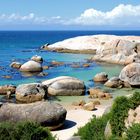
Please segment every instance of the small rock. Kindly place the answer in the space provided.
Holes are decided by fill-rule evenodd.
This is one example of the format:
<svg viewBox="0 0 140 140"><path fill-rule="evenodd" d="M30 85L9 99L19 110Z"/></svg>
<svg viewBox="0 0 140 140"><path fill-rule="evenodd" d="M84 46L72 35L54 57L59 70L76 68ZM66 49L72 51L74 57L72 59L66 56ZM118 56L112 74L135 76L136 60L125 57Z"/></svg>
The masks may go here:
<svg viewBox="0 0 140 140"><path fill-rule="evenodd" d="M0 77L7 79L11 79L13 77L11 76L5 75Z"/></svg>
<svg viewBox="0 0 140 140"><path fill-rule="evenodd" d="M3 85L5 86L0 86L0 95L7 95L7 91L8 93L10 90L11 94L14 94L16 90L16 86L12 85Z"/></svg>
<svg viewBox="0 0 140 140"><path fill-rule="evenodd" d="M90 64L86 63L87 64L83 64L83 67L90 67Z"/></svg>
<svg viewBox="0 0 140 140"><path fill-rule="evenodd" d="M49 66L43 66L44 71L45 70L48 70L49 68Z"/></svg>
<svg viewBox="0 0 140 140"><path fill-rule="evenodd" d="M84 110L93 111L95 108L95 104L92 102L88 102L90 103L85 104L83 107Z"/></svg>
<svg viewBox="0 0 140 140"><path fill-rule="evenodd" d="M39 77L43 77L48 75L48 73L42 72L38 74Z"/></svg>
<svg viewBox="0 0 140 140"><path fill-rule="evenodd" d="M43 58L40 56L36 55L32 57L31 60L32 60L39 63L43 63Z"/></svg>
<svg viewBox="0 0 140 140"><path fill-rule="evenodd" d="M93 77L94 82L106 82L108 80L108 76L105 72L101 72L101 73L96 74L94 78Z"/></svg>
<svg viewBox="0 0 140 140"><path fill-rule="evenodd" d="M64 62L53 61L51 62L51 66L55 67L53 66L59 66L64 65Z"/></svg>
<svg viewBox="0 0 140 140"><path fill-rule="evenodd" d="M17 69L21 69L20 68L22 64L18 62L12 62L10 65L10 67Z"/></svg>
<svg viewBox="0 0 140 140"><path fill-rule="evenodd" d="M112 131L111 126L109 121L108 120L106 127L105 128L104 135L106 139L109 139L112 135Z"/></svg>

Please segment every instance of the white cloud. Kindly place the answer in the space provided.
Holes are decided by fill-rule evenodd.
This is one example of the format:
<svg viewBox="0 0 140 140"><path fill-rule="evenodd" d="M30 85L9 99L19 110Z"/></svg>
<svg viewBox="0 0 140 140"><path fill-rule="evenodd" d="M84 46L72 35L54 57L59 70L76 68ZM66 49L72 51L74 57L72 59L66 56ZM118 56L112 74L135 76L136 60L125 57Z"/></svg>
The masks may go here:
<svg viewBox="0 0 140 140"><path fill-rule="evenodd" d="M0 14L0 24L10 23L15 24L32 24L45 25L50 24L69 25L83 25L87 26L90 25L96 26L97 25L101 26L104 25L124 25L122 26L128 25L132 27L133 26L138 25L140 28L140 5L135 6L131 5L127 5L121 4L119 5L113 9L105 12L94 9L93 8L85 10L79 17L74 17L71 19L66 19L59 16L50 17L42 16L38 16L33 13L30 13L26 15L22 15L15 13L8 15L4 14Z"/></svg>
<svg viewBox="0 0 140 140"><path fill-rule="evenodd" d="M88 25L128 25L139 24L140 22L140 5L135 6L131 5L127 5L121 4L120 5L116 7L110 11L105 12L94 9L88 9L83 12L80 16L65 23L67 24L71 24Z"/></svg>

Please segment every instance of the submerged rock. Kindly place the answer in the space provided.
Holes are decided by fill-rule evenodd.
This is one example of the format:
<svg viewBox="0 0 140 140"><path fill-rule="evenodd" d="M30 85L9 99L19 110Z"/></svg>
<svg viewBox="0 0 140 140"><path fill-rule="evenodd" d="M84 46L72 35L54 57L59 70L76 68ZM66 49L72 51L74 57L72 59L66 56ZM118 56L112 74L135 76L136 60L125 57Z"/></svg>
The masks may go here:
<svg viewBox="0 0 140 140"><path fill-rule="evenodd" d="M95 98L104 99L108 99L112 98L112 95L109 93L104 92L100 89L96 88L93 88L89 89L89 94L90 94L89 98Z"/></svg>
<svg viewBox="0 0 140 140"><path fill-rule="evenodd" d="M37 103L23 104L19 104L7 103L3 103L0 107L0 122L10 121L16 123L20 121L34 121L41 124L41 125L49 127L51 129L56 129L63 125L63 124L65 120L67 111L60 105L55 103L45 102L35 102Z"/></svg>
<svg viewBox="0 0 140 140"><path fill-rule="evenodd" d="M64 62L52 61L51 64L52 67L64 65Z"/></svg>
<svg viewBox="0 0 140 140"><path fill-rule="evenodd" d="M12 62L10 65L10 67L17 69L21 69L20 68L22 64L18 62Z"/></svg>
<svg viewBox="0 0 140 140"><path fill-rule="evenodd" d="M16 99L21 102L28 103L34 102L37 101L41 101L41 100L46 98L47 97L46 88L44 85L37 83L32 83L28 84L23 84L19 85L16 89Z"/></svg>
<svg viewBox="0 0 140 140"><path fill-rule="evenodd" d="M128 83L133 86L140 86L140 63L134 63L130 64L123 68L119 76L120 79L125 82Z"/></svg>
<svg viewBox="0 0 140 140"><path fill-rule="evenodd" d="M101 72L101 73L96 74L94 78L92 79L96 82L106 82L108 80L108 76L105 72Z"/></svg>
<svg viewBox="0 0 140 140"><path fill-rule="evenodd" d="M32 60L39 63L43 63L43 58L40 56L36 55L32 57L31 60Z"/></svg>
<svg viewBox="0 0 140 140"><path fill-rule="evenodd" d="M0 86L0 95L7 95L8 92L11 92L11 94L14 94L16 90L16 86L12 85L3 85L5 86Z"/></svg>
<svg viewBox="0 0 140 140"><path fill-rule="evenodd" d="M83 95L85 92L85 87L84 82L79 80L79 79L67 76L61 76L56 78L48 80L47 80L43 82L42 83L42 84L47 86L48 88L48 94L53 95L57 95L68 96L73 95L71 96L76 96Z"/></svg>
<svg viewBox="0 0 140 140"><path fill-rule="evenodd" d="M20 67L20 71L27 72L41 72L42 71L42 67L41 64L32 60L29 61L25 63Z"/></svg>

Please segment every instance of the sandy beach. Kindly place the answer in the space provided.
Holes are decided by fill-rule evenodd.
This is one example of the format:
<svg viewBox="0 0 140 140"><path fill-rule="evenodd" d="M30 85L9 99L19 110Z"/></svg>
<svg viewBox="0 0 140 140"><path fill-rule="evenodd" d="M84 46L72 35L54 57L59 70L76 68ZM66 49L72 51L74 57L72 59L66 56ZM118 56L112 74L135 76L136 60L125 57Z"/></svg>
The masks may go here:
<svg viewBox="0 0 140 140"><path fill-rule="evenodd" d="M52 133L55 137L56 134L56 137L60 140L67 140L71 138L74 134L75 133L78 131L78 128L83 126L87 123L89 122L93 115L96 115L97 117L102 116L105 111L109 106L110 105L102 106L104 105L100 105L95 108L98 110L88 111L84 110L79 108L74 110L75 109L70 109L67 111L67 115L65 123L62 129L60 130L52 131Z"/></svg>

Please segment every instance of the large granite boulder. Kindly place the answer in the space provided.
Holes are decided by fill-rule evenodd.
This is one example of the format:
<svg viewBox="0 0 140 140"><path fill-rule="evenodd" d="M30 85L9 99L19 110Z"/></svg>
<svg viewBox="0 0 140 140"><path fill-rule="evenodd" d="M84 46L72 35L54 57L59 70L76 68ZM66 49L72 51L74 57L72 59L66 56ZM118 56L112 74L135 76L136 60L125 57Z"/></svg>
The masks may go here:
<svg viewBox="0 0 140 140"><path fill-rule="evenodd" d="M42 67L41 64L32 60L29 61L25 63L20 67L20 71L27 72L41 72L42 71Z"/></svg>
<svg viewBox="0 0 140 140"><path fill-rule="evenodd" d="M123 68L119 76L119 78L123 81L128 83L133 86L139 86L140 84L140 63L132 63Z"/></svg>
<svg viewBox="0 0 140 140"><path fill-rule="evenodd" d="M60 105L55 103L45 102L36 102L34 103L27 104L23 104L5 103L1 104L0 109L0 122L7 121L15 122L16 123L20 121L34 121L41 124L41 125L49 127L50 129L54 129L58 128L63 125L63 124L65 120L67 111Z"/></svg>
<svg viewBox="0 0 140 140"><path fill-rule="evenodd" d="M40 56L36 55L32 57L31 60L32 60L39 63L43 63L43 58Z"/></svg>
<svg viewBox="0 0 140 140"><path fill-rule="evenodd" d="M31 83L29 84L23 84L19 85L16 89L16 99L21 102L29 103L37 101L39 101L46 98L47 96L46 90L47 91L45 86L41 84L37 83Z"/></svg>
<svg viewBox="0 0 140 140"><path fill-rule="evenodd" d="M106 82L108 80L108 76L105 72L101 72L101 73L96 74L94 78L92 79L96 82Z"/></svg>
<svg viewBox="0 0 140 140"><path fill-rule="evenodd" d="M16 90L16 86L12 85L3 85L5 86L0 86L0 95L7 95L8 91L9 92L12 94L14 94Z"/></svg>
<svg viewBox="0 0 140 140"><path fill-rule="evenodd" d="M71 96L76 96L83 95L85 92L85 87L84 82L79 80L79 79L67 76L62 76L49 80L45 80L47 81L42 82L42 84L47 86L48 88L48 94L53 95L57 95L68 96L73 95Z"/></svg>
<svg viewBox="0 0 140 140"><path fill-rule="evenodd" d="M123 86L123 82L121 81L119 77L113 77L109 79L104 85L111 88L118 88Z"/></svg>

